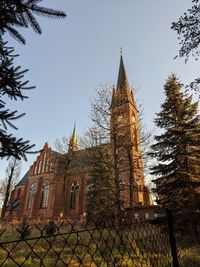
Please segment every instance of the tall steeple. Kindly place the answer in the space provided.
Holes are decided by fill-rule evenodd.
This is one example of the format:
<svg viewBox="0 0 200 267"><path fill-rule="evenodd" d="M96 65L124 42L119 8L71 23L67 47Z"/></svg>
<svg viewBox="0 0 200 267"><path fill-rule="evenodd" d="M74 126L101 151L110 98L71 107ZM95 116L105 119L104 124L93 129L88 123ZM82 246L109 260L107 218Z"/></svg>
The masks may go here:
<svg viewBox="0 0 200 267"><path fill-rule="evenodd" d="M124 190L121 194L124 204L125 208L129 208L134 206L146 204L144 196L144 179L141 153L140 144L140 133L138 119L138 112L128 80L123 60L122 54L121 53L117 84L115 89L113 89L112 101L111 106L111 119L110 123L111 141L114 151L115 159L115 163L117 167L117 171L116 172L118 176L119 182L124 185Z"/></svg>
<svg viewBox="0 0 200 267"><path fill-rule="evenodd" d="M69 142L69 147L68 152L72 151L76 151L78 147L77 146L76 128L76 124L74 124L74 127L72 135Z"/></svg>
<svg viewBox="0 0 200 267"><path fill-rule="evenodd" d="M122 53L120 57L120 62L118 76L117 84L115 92L113 93L112 100L112 107L114 103L116 106L127 103L132 103L130 104L135 105L135 102L132 93L131 88L130 88L126 72L123 60L123 58Z"/></svg>
<svg viewBox="0 0 200 267"><path fill-rule="evenodd" d="M129 87L128 81L125 69L122 54L120 57L120 63L118 76L117 87L118 90L124 90L125 87Z"/></svg>

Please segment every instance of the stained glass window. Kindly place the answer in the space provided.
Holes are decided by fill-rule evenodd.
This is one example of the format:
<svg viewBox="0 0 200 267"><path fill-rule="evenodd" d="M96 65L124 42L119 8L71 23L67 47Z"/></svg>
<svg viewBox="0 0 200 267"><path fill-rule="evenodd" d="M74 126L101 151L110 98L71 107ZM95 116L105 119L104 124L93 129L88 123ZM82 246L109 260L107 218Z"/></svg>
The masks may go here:
<svg viewBox="0 0 200 267"><path fill-rule="evenodd" d="M77 182L76 181L72 183L71 188L70 204L70 208L75 210L76 208L77 194L79 190L79 187Z"/></svg>
<svg viewBox="0 0 200 267"><path fill-rule="evenodd" d="M36 182L35 182L31 185L29 193L28 205L28 209L31 209L34 201L34 197L37 190Z"/></svg>
<svg viewBox="0 0 200 267"><path fill-rule="evenodd" d="M42 191L41 204L41 208L47 208L48 203L49 189L49 183L47 182L46 181L43 185Z"/></svg>

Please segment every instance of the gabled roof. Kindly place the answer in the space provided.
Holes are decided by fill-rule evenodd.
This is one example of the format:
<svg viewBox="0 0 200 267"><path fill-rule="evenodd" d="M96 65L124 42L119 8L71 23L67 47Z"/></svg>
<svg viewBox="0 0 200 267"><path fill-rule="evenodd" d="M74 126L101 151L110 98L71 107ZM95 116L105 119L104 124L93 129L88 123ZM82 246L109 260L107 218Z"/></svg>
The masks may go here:
<svg viewBox="0 0 200 267"><path fill-rule="evenodd" d="M27 172L19 182L16 186L20 186L26 184L28 181L28 172L29 174L28 170Z"/></svg>
<svg viewBox="0 0 200 267"><path fill-rule="evenodd" d="M109 142L108 144L104 144L98 145L97 146L84 149L78 151L74 151L74 153L71 161L69 167L69 171L71 174L87 172L90 172L92 167L91 164L91 158L95 150L99 149L100 147L109 146L110 146Z"/></svg>

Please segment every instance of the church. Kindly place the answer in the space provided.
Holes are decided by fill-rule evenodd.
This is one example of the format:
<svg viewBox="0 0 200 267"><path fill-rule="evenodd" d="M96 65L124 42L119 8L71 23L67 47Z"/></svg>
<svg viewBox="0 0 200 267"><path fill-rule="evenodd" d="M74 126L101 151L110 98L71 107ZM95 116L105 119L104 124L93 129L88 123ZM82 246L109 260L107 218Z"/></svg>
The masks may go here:
<svg viewBox="0 0 200 267"><path fill-rule="evenodd" d="M83 221L87 216L87 199L88 191L92 182L92 175L90 163L87 159L87 155L98 147L89 148L78 150L75 127L69 143L68 153L62 154L55 151L46 143L38 156L27 172L11 193L9 204L6 213L8 220L19 219L25 216L31 220L46 220L52 218L58 220L62 219ZM112 102L110 108L111 115L110 122L110 144L106 144L112 149L113 153L115 168L115 174L118 180L123 189L120 193L123 199L125 211L136 218L143 216L148 218L153 216L153 204L151 195L144 183L144 175L140 144L140 132L138 120L138 112L131 87L129 85L127 75L125 69L122 55L121 54L117 85L113 90L112 97Z"/></svg>

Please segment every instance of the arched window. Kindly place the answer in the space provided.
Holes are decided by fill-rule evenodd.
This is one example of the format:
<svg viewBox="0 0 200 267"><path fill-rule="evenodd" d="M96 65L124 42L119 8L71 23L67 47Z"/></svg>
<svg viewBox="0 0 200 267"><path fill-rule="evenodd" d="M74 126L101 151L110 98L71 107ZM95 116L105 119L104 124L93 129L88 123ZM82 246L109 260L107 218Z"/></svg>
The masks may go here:
<svg viewBox="0 0 200 267"><path fill-rule="evenodd" d="M34 174L37 174L37 165L35 165L34 172Z"/></svg>
<svg viewBox="0 0 200 267"><path fill-rule="evenodd" d="M46 164L46 172L50 171L49 170L49 159L47 157Z"/></svg>
<svg viewBox="0 0 200 267"><path fill-rule="evenodd" d="M41 172L41 169L42 163L40 159L39 163L38 174L42 173Z"/></svg>
<svg viewBox="0 0 200 267"><path fill-rule="evenodd" d="M31 185L29 193L28 205L28 209L31 209L33 204L35 194L37 189L36 184L36 182L35 182Z"/></svg>
<svg viewBox="0 0 200 267"><path fill-rule="evenodd" d="M78 184L76 181L72 183L71 188L70 204L70 208L74 210L75 210L76 206L77 192L78 194L79 188Z"/></svg>
<svg viewBox="0 0 200 267"><path fill-rule="evenodd" d="M50 163L50 171L52 171L53 167L53 163Z"/></svg>
<svg viewBox="0 0 200 267"><path fill-rule="evenodd" d="M46 161L46 154L45 152L43 159L42 169L42 173L46 172L45 171Z"/></svg>
<svg viewBox="0 0 200 267"><path fill-rule="evenodd" d="M43 185L42 191L41 204L41 208L47 208L48 203L49 189L49 183L47 182L46 181Z"/></svg>

